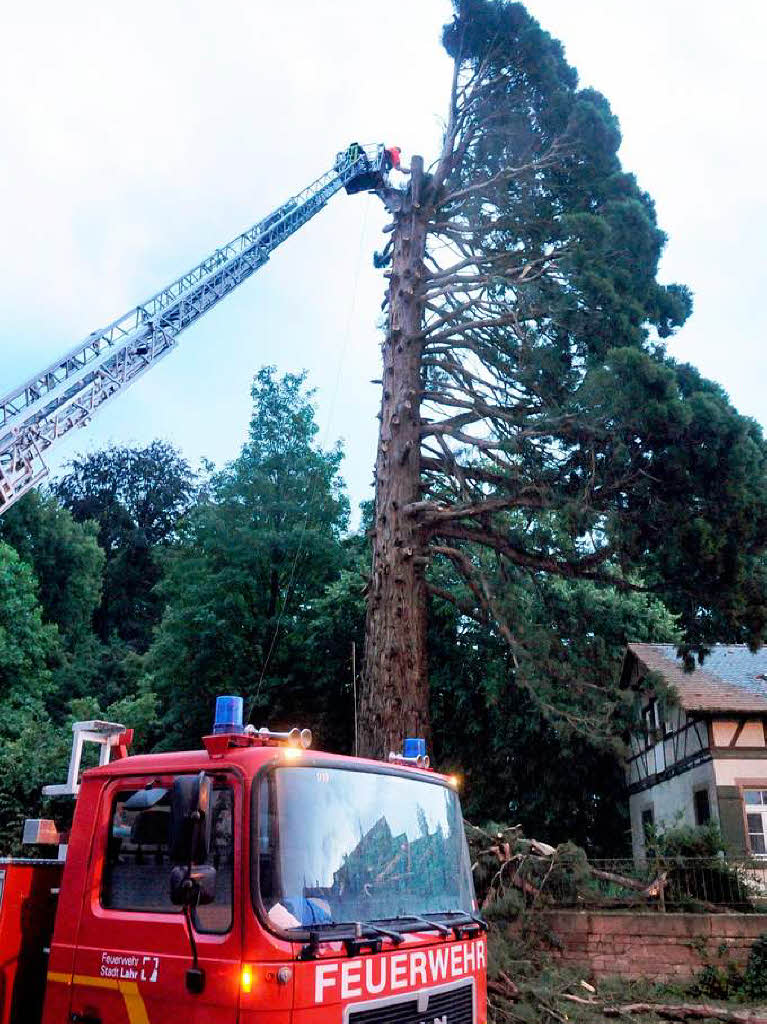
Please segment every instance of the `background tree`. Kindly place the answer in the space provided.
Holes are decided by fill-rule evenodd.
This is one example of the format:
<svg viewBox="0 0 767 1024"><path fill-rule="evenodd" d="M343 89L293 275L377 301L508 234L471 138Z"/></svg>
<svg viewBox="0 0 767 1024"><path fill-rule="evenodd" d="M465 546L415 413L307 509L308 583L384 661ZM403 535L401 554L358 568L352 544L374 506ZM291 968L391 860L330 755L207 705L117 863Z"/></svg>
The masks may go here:
<svg viewBox="0 0 767 1024"><path fill-rule="evenodd" d="M139 659L116 636L103 645L92 629L93 613L99 605L105 556L97 541L98 526L92 522L77 523L55 497L32 492L0 518L0 623L0 849L4 853L19 849L23 817L43 813L42 785L65 778L71 744L71 723L78 719L99 718L128 722L138 730L137 741L144 742L156 717L156 698L149 692L138 692L142 673Z"/></svg>
<svg viewBox="0 0 767 1024"><path fill-rule="evenodd" d="M717 386L666 356L664 342L692 310L688 289L656 281L664 240L651 199L619 165L620 130L605 98L591 89L581 90L560 46L518 4L492 0L456 0L454 17L443 40L455 63L443 149L428 175L414 159L410 190L383 194L393 218L377 482L373 568L367 621L363 712L367 753L383 755L405 730L428 730L425 592L436 593L466 615L495 628L508 644L513 681L537 696L537 651L503 598L528 581L578 579L625 590L653 588L679 616L685 642L693 647L717 640L760 641L767 619L762 561L767 522L764 441L757 424L738 415ZM460 576L462 587L447 590L438 583L445 562ZM431 562L437 577L423 577Z"/></svg>
<svg viewBox="0 0 767 1024"><path fill-rule="evenodd" d="M55 626L44 624L42 610L37 595L37 583L31 570L6 543L0 542L0 692L3 696L4 715L0 724L0 735L12 735L18 732L19 716L39 713L44 696L51 683L51 668L60 652L58 632Z"/></svg>
<svg viewBox="0 0 767 1024"><path fill-rule="evenodd" d="M133 649L142 653L149 645L153 628L159 620L161 608L155 589L161 575L154 553L172 538L176 523L190 505L195 494L195 477L187 462L172 445L158 440L145 447L112 446L72 460L67 474L53 485L53 492L78 522L94 521L98 526L98 540L107 558L101 602L93 618L97 634L105 642L116 635Z"/></svg>
<svg viewBox="0 0 767 1024"><path fill-rule="evenodd" d="M0 517L0 536L33 571L39 586L38 594L45 622L57 624L61 638L69 651L91 634L94 611L100 603L105 556L97 541L98 527L93 521L75 522L71 514L53 496L32 492Z"/></svg>
<svg viewBox="0 0 767 1024"><path fill-rule="evenodd" d="M0 541L0 724L0 841L14 833L33 797L39 796L40 777L37 766L30 765L29 748L20 759L16 744L22 734L36 733L35 748L48 721L44 700L52 687L52 670L61 654L57 627L43 622L43 610L37 597L37 583L31 570L6 543Z"/></svg>
<svg viewBox="0 0 767 1024"><path fill-rule="evenodd" d="M256 724L267 711L270 724L321 723L338 699L340 686L348 685L348 670L329 676L325 664L331 637L319 641L317 622L328 622L329 610L322 600L326 587L337 579L346 559L341 537L348 524L348 503L339 474L342 453L339 446L327 452L317 447L312 393L306 390L304 374L288 374L278 379L270 366L259 372L252 387L253 409L248 439L236 461L210 480L207 499L191 510L180 526L178 541L168 549L162 564L165 574L160 590L167 609L148 657L150 684L165 702L165 744L176 745L209 731L214 695L226 692L241 693Z"/></svg>
<svg viewBox="0 0 767 1024"><path fill-rule="evenodd" d="M97 538L99 526L93 521L76 522L55 496L31 492L0 518L0 535L17 553L34 575L44 622L57 628L59 651L52 672L44 687L44 703L46 711L58 723L65 719L70 700L80 696L95 695L108 701L131 691L131 683L124 679L128 650L116 638L104 645L93 631L94 612L100 605L106 558ZM113 686L115 676L121 678L122 685Z"/></svg>

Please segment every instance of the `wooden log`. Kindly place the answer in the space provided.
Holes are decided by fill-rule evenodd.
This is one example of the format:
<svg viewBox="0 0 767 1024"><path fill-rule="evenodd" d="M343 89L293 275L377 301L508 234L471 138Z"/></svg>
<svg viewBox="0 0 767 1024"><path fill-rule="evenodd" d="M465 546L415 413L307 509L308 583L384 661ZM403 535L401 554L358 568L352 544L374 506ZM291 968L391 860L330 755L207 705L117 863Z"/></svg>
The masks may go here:
<svg viewBox="0 0 767 1024"><path fill-rule="evenodd" d="M647 883L611 872L600 870L589 866L588 869L592 877L611 882L624 888L628 888L638 892L641 892L648 896L657 896L662 888L667 885L666 873L664 872L660 875L648 885Z"/></svg>
<svg viewBox="0 0 767 1024"><path fill-rule="evenodd" d="M498 979L488 979L487 984L488 991L492 993L500 996L512 1002L516 1001L520 998L521 994L519 987L503 972L499 972Z"/></svg>
<svg viewBox="0 0 767 1024"><path fill-rule="evenodd" d="M679 1021L712 1019L727 1022L727 1024L767 1024L767 1017L755 1015L749 1011L731 1011L726 1008L710 1004L673 1004L634 1003L621 1005L603 1006L602 1013L608 1017L619 1017L624 1015L653 1013L665 1019Z"/></svg>

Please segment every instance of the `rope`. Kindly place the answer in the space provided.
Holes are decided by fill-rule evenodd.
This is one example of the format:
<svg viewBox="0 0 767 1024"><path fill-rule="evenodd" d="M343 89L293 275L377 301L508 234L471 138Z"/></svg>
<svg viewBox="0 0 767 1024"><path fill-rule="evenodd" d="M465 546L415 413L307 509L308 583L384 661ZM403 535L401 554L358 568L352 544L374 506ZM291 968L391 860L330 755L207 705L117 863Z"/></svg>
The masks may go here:
<svg viewBox="0 0 767 1024"><path fill-rule="evenodd" d="M249 722L261 691L263 681L275 647L281 625L293 587L299 558L303 552L304 542L317 484L318 473L312 482L306 511L297 549L291 567L290 575L269 647L262 668L255 694L252 699L245 723ZM358 255L352 293L352 298L337 364L335 381L320 449L325 448L330 430L340 385L342 369L349 343L352 321L356 306L363 247L367 224L369 204L365 205L358 248Z"/></svg>

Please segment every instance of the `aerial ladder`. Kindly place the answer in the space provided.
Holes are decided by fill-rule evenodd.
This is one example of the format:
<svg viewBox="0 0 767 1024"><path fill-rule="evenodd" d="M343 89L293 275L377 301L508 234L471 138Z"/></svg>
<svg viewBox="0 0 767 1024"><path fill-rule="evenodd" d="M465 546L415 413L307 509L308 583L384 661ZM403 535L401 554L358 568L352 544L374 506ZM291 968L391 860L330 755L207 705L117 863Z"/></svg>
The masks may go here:
<svg viewBox="0 0 767 1024"><path fill-rule="evenodd" d="M0 515L48 475L47 456L54 445L78 428L86 426L96 412L123 392L176 347L180 335L265 264L272 252L319 212L337 192L379 191L387 185L390 161L384 145L361 146L355 142L337 155L333 168L268 215L147 300L103 328L97 330L40 373L0 399Z"/></svg>

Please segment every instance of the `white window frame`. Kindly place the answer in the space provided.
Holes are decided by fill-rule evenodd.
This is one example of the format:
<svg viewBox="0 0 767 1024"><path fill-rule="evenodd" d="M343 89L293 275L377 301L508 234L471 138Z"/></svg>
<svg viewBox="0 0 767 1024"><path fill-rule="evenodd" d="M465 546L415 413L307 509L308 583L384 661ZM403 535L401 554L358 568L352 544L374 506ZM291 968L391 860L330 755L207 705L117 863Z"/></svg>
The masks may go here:
<svg viewBox="0 0 767 1024"><path fill-rule="evenodd" d="M656 697L650 699L643 712L643 724L645 739L647 747L653 746L665 737L665 723L661 715L661 707Z"/></svg>
<svg viewBox="0 0 767 1024"><path fill-rule="evenodd" d="M767 860L767 787L763 788L756 786L743 786L742 795L744 811L744 820L748 850L752 856ZM758 815L761 819L761 833L765 850L761 853L752 851L751 836L757 834L750 829L749 822L749 817ZM748 802L747 793L760 792L760 803Z"/></svg>

